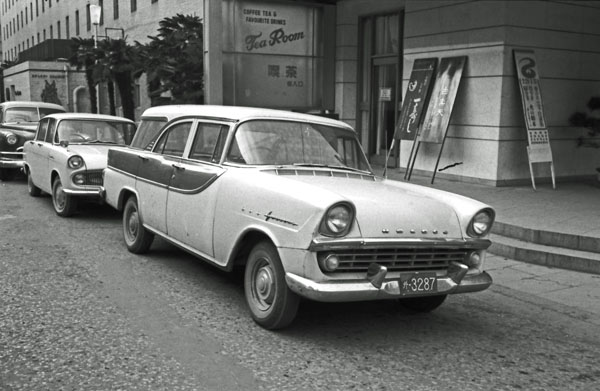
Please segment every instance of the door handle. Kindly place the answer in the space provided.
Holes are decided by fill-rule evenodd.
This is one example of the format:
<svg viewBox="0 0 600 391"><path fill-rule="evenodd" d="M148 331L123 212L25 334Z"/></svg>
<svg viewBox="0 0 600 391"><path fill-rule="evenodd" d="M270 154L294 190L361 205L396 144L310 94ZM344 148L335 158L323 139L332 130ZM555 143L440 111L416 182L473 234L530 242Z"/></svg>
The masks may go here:
<svg viewBox="0 0 600 391"><path fill-rule="evenodd" d="M54 156L53 155L49 155L49 159L54 159Z"/></svg>
<svg viewBox="0 0 600 391"><path fill-rule="evenodd" d="M140 155L138 155L139 158L144 161L148 161L149 159L148 157Z"/></svg>
<svg viewBox="0 0 600 391"><path fill-rule="evenodd" d="M172 168L173 167L178 170L183 170L181 171L185 170L185 167L179 164L172 164Z"/></svg>

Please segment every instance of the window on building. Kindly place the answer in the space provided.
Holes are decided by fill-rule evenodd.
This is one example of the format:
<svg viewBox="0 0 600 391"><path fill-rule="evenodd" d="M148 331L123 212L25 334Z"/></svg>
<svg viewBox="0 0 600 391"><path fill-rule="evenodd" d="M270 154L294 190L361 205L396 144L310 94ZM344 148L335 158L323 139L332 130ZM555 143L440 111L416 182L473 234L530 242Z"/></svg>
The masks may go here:
<svg viewBox="0 0 600 391"><path fill-rule="evenodd" d="M117 20L119 17L119 0L113 0L113 15L115 20Z"/></svg>
<svg viewBox="0 0 600 391"><path fill-rule="evenodd" d="M151 0L151 3L155 3L159 0Z"/></svg>
<svg viewBox="0 0 600 391"><path fill-rule="evenodd" d="M98 6L99 4L101 11L100 16L100 20L99 24L102 25L103 25L104 21L104 15L103 0L99 0Z"/></svg>
<svg viewBox="0 0 600 391"><path fill-rule="evenodd" d="M90 8L90 4L87 4L86 7L86 27L87 31L91 31L91 19Z"/></svg>
<svg viewBox="0 0 600 391"><path fill-rule="evenodd" d="M61 39L61 22L59 21L57 21L57 38L60 39Z"/></svg>
<svg viewBox="0 0 600 391"><path fill-rule="evenodd" d="M131 12L135 12L137 9L137 0L130 0L130 4Z"/></svg>
<svg viewBox="0 0 600 391"><path fill-rule="evenodd" d="M25 10L25 14L24 12L25 20L25 24L27 25L29 20L28 19L28 8L26 5Z"/></svg>
<svg viewBox="0 0 600 391"><path fill-rule="evenodd" d="M39 45L40 41L40 34L38 31L37 36L37 42Z"/></svg>
<svg viewBox="0 0 600 391"><path fill-rule="evenodd" d="M46 12L45 11L45 0L41 0L42 8L42 13Z"/></svg>
<svg viewBox="0 0 600 391"><path fill-rule="evenodd" d="M80 25L79 10L76 10L75 13L75 35L78 36L80 35Z"/></svg>
<svg viewBox="0 0 600 391"><path fill-rule="evenodd" d="M69 16L66 16L65 19L65 35L66 39L69 39L70 37L70 31Z"/></svg>
<svg viewBox="0 0 600 391"><path fill-rule="evenodd" d="M33 4L31 1L30 6L30 18L32 22L33 20Z"/></svg>
<svg viewBox="0 0 600 391"><path fill-rule="evenodd" d="M52 4L52 0L47 0L48 2L48 7L51 8Z"/></svg>
<svg viewBox="0 0 600 391"><path fill-rule="evenodd" d="M36 0L36 17L39 17L39 0Z"/></svg>
<svg viewBox="0 0 600 391"><path fill-rule="evenodd" d="M47 40L46 39L46 29L43 29L43 41Z"/></svg>
<svg viewBox="0 0 600 391"><path fill-rule="evenodd" d="M50 39L53 39L54 35L53 37L53 27L51 24L50 29Z"/></svg>

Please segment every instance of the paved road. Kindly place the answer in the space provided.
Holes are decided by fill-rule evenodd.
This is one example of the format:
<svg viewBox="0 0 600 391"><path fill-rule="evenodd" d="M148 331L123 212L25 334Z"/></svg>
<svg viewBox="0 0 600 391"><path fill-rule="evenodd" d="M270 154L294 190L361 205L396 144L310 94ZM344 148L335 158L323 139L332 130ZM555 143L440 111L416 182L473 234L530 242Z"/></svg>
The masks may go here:
<svg viewBox="0 0 600 391"><path fill-rule="evenodd" d="M600 315L586 311L584 306L560 304L500 282L485 292L449 298L435 313L414 316L399 309L391 302L332 304L303 302L297 320L290 329L279 332L264 331L250 320L244 300L241 275L223 273L158 240L148 255L138 256L128 253L122 241L120 215L106 206L87 205L74 218L64 219L54 215L49 196L35 199L27 195L24 179L0 184L0 390L450 390L600 390ZM512 265L509 261L506 269L496 269L503 276Z"/></svg>

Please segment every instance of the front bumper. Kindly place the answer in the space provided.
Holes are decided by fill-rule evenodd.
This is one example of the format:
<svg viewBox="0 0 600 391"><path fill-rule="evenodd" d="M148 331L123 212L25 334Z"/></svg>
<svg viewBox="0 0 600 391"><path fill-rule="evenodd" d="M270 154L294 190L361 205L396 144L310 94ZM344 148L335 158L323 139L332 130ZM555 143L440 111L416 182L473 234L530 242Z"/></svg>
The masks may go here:
<svg viewBox="0 0 600 391"><path fill-rule="evenodd" d="M288 272L286 276L286 282L290 289L299 295L316 301L331 302L344 302L389 299L396 299L406 297L415 297L415 295L405 296L401 295L399 280L393 280L383 281L379 288L365 277L365 282L331 281L318 283ZM466 275L466 270L461 269L444 277L437 277L437 283L438 289L436 294L454 294L480 291L488 288L492 283L492 278L486 271L475 275Z"/></svg>
<svg viewBox="0 0 600 391"><path fill-rule="evenodd" d="M24 168L25 164L24 160L20 159L13 159L0 157L0 168L7 169L22 169Z"/></svg>

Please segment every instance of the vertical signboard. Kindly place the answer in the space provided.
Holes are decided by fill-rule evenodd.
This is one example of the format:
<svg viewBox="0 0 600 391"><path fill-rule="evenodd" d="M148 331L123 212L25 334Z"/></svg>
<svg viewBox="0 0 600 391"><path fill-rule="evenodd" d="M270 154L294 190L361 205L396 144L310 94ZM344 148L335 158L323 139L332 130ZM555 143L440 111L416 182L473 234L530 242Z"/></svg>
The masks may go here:
<svg viewBox="0 0 600 391"><path fill-rule="evenodd" d="M419 138L419 142L436 143L442 143L444 142L455 98L457 93L466 59L466 55L458 57L442 58L437 73L435 82L422 128Z"/></svg>
<svg viewBox="0 0 600 391"><path fill-rule="evenodd" d="M528 138L528 145L527 149L530 172L533 188L536 189L532 163L550 163L553 186L555 189L555 178L552 155L550 145L548 132L544 114L539 75L535 54L533 50L514 50L514 58L520 90L521 99Z"/></svg>
<svg viewBox="0 0 600 391"><path fill-rule="evenodd" d="M228 2L225 12L229 14L226 18L229 30L225 35L224 63L227 62L224 83L228 88L225 98L228 103L240 105L303 109L318 107L320 102L322 84L319 79L323 65L319 33L322 27L322 10L318 7L288 3L280 3L265 1L238 0Z"/></svg>
<svg viewBox="0 0 600 391"><path fill-rule="evenodd" d="M403 139L414 140L421 121L424 106L428 101L431 83L437 63L437 58L415 59L402 106L401 115L395 135L395 139Z"/></svg>

